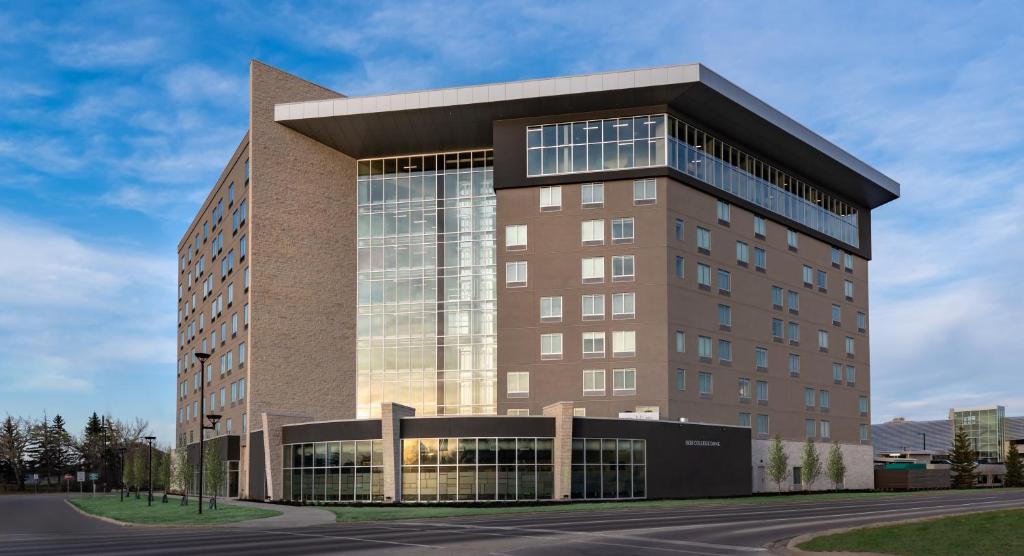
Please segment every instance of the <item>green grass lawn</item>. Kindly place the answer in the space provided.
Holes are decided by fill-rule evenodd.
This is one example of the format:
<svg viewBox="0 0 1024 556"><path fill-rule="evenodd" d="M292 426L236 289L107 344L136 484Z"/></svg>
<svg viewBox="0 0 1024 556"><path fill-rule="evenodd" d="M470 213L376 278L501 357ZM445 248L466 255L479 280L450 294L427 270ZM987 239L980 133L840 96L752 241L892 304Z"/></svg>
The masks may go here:
<svg viewBox="0 0 1024 556"><path fill-rule="evenodd" d="M217 510L210 510L204 505L202 516L197 514L197 501L193 499L187 507L179 505L180 497L171 495L167 504L160 503L160 496L154 495L153 506L147 506L146 495L144 494L138 501L132 495L121 502L118 495L103 495L76 497L69 500L72 504L89 514L131 523L159 525L209 525L231 523L280 515L278 511L237 506L219 502Z"/></svg>
<svg viewBox="0 0 1024 556"><path fill-rule="evenodd" d="M336 514L338 522L394 520L522 513L606 510L611 509L674 508L692 506L726 506L801 503L810 503L832 500L836 501L907 496L927 496L939 493L934 491L908 493L892 492L827 493L808 495L774 496L754 496L737 498L636 501L500 506L492 507L484 505L476 507L452 506L444 504L408 506L361 506L357 507L327 506L323 508Z"/></svg>
<svg viewBox="0 0 1024 556"><path fill-rule="evenodd" d="M799 546L802 550L823 552L834 551L874 552L907 556L955 556L967 554L974 556L1024 554L1024 536L1020 535L1024 527L1024 510L1008 510L949 517L923 522L855 530L843 533L816 538Z"/></svg>

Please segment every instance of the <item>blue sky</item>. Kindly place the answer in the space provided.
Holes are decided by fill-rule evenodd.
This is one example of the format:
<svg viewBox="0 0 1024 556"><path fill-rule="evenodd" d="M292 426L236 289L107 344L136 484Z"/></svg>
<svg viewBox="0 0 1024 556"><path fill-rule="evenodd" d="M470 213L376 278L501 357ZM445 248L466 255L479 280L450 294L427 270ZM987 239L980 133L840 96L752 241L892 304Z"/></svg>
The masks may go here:
<svg viewBox="0 0 1024 556"><path fill-rule="evenodd" d="M874 213L875 258L871 264L872 381L874 422L893 417L941 418L949 407L1003 403L1011 414L1024 414L1022 315L1024 271L1024 107L1024 5L1019 3L861 2L475 2L282 3L272 7L247 2L15 3L0 7L0 414L63 413L77 431L91 410L147 418L166 443L173 437L175 364L175 250L178 239L247 127L247 65L251 57L352 95L700 61L903 184L903 198Z"/></svg>

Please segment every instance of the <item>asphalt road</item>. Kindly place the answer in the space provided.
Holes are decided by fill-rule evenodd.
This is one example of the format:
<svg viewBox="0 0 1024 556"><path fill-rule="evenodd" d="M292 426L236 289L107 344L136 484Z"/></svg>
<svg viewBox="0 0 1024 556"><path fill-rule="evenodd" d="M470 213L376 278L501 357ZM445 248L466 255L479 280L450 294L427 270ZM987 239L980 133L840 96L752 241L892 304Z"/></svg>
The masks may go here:
<svg viewBox="0 0 1024 556"><path fill-rule="evenodd" d="M772 547L800 534L836 528L976 510L1024 508L1024 490L997 490L921 494L842 501L807 501L731 506L707 506L670 509L645 508L509 515L325 525L289 529L267 530L234 527L184 528L119 527L83 516L67 507L60 496L0 496L0 554L213 554L430 554L448 556L465 554L524 555L619 554L680 554L684 555L769 554Z"/></svg>

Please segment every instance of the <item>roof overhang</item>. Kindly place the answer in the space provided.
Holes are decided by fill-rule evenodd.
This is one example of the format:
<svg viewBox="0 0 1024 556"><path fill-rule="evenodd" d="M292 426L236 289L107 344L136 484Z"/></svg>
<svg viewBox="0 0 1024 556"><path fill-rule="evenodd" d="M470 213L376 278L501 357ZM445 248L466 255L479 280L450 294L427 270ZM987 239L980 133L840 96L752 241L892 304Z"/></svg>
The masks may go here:
<svg viewBox="0 0 1024 556"><path fill-rule="evenodd" d="M533 80L395 94L279 104L275 105L275 121L356 158L439 152L491 147L493 121L664 105L724 135L723 139L736 141L814 183L871 209L900 197L900 184L698 63L647 69Z"/></svg>

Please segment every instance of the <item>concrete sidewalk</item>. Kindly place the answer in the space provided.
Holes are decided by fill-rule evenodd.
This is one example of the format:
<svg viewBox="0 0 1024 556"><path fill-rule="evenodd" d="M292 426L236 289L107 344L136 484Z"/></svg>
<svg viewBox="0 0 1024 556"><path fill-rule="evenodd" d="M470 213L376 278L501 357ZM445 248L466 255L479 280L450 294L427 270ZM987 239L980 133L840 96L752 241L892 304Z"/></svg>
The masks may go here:
<svg viewBox="0 0 1024 556"><path fill-rule="evenodd" d="M246 528L269 529L303 527L336 523L336 516L333 512L310 506L293 506L281 504L273 504L236 500L228 500L218 499L219 503L270 510L281 512L280 516L245 521L225 525L235 528Z"/></svg>

